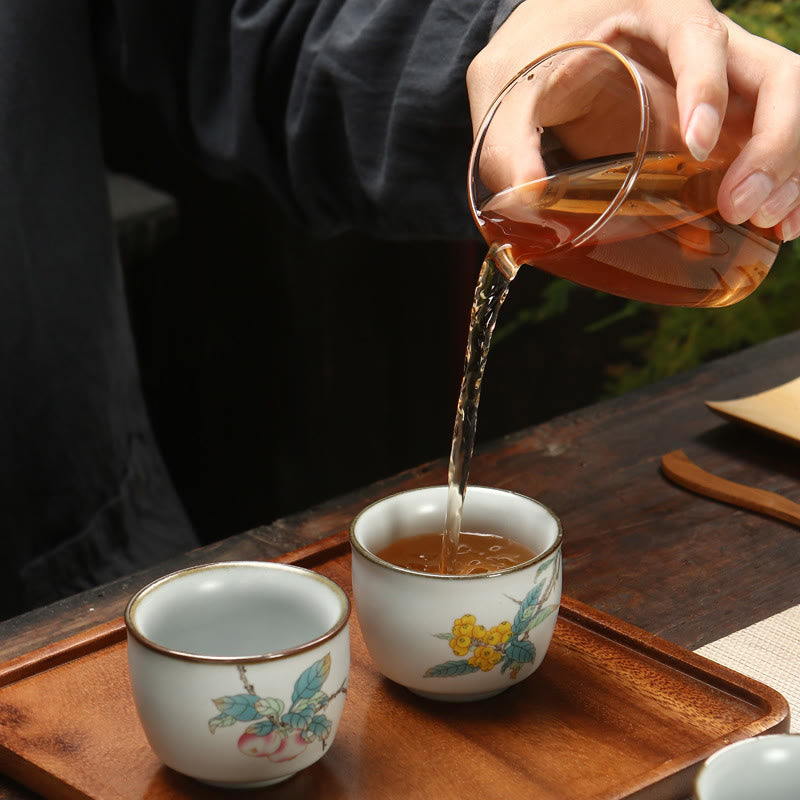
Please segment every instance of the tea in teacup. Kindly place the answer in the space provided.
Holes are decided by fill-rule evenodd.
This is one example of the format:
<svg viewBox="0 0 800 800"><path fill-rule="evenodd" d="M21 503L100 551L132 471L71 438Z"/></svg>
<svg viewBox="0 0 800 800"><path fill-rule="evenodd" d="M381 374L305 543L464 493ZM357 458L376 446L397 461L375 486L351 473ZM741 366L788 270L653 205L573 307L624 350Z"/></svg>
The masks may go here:
<svg viewBox="0 0 800 800"><path fill-rule="evenodd" d="M528 547L499 534L467 532L461 531L457 548L447 574L464 575L497 572L531 560L537 555ZM442 574L441 554L444 534L440 532L418 534L399 539L377 553L378 557L399 567L425 573Z"/></svg>

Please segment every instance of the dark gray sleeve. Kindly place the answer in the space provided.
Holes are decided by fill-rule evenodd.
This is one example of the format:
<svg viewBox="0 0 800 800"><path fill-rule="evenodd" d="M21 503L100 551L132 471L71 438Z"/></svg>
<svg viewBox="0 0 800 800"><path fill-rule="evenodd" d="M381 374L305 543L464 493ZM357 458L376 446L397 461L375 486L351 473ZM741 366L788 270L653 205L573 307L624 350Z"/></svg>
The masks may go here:
<svg viewBox="0 0 800 800"><path fill-rule="evenodd" d="M202 158L206 167L221 172L254 176L298 221L320 236L355 230L390 238L460 238L476 236L466 203L466 169L472 137L465 83L466 66L520 0L262 0L258 2L207 0L158 4L153 0L116 0L113 19L103 26L105 53L111 53L127 87L155 101L181 145Z"/></svg>

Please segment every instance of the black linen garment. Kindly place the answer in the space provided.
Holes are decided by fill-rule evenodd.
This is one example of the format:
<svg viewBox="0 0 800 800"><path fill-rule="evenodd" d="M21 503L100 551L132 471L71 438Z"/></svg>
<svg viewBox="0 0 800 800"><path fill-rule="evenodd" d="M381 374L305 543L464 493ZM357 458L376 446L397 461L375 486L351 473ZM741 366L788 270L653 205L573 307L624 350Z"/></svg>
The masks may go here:
<svg viewBox="0 0 800 800"><path fill-rule="evenodd" d="M119 71L116 79L130 91L152 100L183 150L193 153L207 170L226 175L242 175L257 180L294 218L319 237L355 230L390 239L471 239L477 235L467 207L466 171L472 136L465 79L468 64L520 0L256 0L248 2L201 0L161 4L148 0L119 0L98 16L104 68Z"/></svg>
<svg viewBox="0 0 800 800"><path fill-rule="evenodd" d="M4 617L132 571L144 564L192 547L196 543L155 445L139 387L136 363L111 227L99 131L88 9L84 3L36 0L6 0L0 19L0 375L0 616Z"/></svg>
<svg viewBox="0 0 800 800"><path fill-rule="evenodd" d="M0 19L0 475L0 619L120 576L195 546L197 542L159 453L144 405L106 193L98 76L144 99L164 120L173 142L204 170L257 182L295 218L319 236L358 230L390 238L474 237L465 199L465 170L471 135L464 77L467 64L517 3L497 0L254 0L246 2L123 0L6 0Z"/></svg>

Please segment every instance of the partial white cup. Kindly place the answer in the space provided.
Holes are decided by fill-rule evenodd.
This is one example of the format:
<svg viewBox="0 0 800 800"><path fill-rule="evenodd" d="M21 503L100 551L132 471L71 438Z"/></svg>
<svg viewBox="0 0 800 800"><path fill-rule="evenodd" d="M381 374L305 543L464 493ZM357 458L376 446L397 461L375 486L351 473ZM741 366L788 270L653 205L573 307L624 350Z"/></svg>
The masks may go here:
<svg viewBox="0 0 800 800"><path fill-rule="evenodd" d="M496 695L531 675L543 661L555 628L562 587L561 552L562 530L558 516L539 502L510 491L478 486L467 487L461 530L502 535L530 547L536 557L500 572L466 575L440 575L415 572L384 561L377 554L394 541L417 534L444 531L448 488L437 486L402 492L378 501L361 511L351 525L352 573L355 606L366 645L377 668L385 676L424 697L450 701L478 700Z"/></svg>
<svg viewBox="0 0 800 800"><path fill-rule="evenodd" d="M695 800L782 800L797 800L800 796L800 734L767 734L738 741L723 748L709 757L701 768L695 780Z"/></svg>
<svg viewBox="0 0 800 800"><path fill-rule="evenodd" d="M150 745L164 764L181 773L210 784L227 788L264 786L279 782L319 760L332 744L342 713L350 668L349 603L344 591L330 579L300 567L266 562L239 561L208 564L175 572L150 583L132 598L126 609L129 672L137 711Z"/></svg>

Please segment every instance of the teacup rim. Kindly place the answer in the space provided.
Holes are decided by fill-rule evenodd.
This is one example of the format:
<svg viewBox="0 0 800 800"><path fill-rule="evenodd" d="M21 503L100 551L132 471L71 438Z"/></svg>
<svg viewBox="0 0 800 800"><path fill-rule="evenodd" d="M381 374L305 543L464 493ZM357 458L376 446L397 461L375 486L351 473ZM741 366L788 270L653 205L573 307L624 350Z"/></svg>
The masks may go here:
<svg viewBox="0 0 800 800"><path fill-rule="evenodd" d="M123 616L127 633L145 648L166 656L192 662L220 664L252 664L285 659L314 649L336 637L347 626L351 613L351 603L346 593L339 584L326 576L301 566L278 562L251 560L233 560L202 563L172 571L155 579L139 589L128 601ZM228 656L206 655L169 648L154 641L143 633L137 626L134 618L135 608L143 599L163 585L190 573L230 567L253 567L301 574L304 578L317 580L333 591L340 603L340 610L335 623L328 630L308 641L292 647L263 653L240 656Z"/></svg>
<svg viewBox="0 0 800 800"><path fill-rule="evenodd" d="M498 487L479 485L469 485L466 491L475 490L488 491L515 496L538 506L542 509L555 521L557 529L554 541L543 551L531 559L497 571L473 574L454 575L422 572L402 567L382 559L365 547L355 536L355 526L361 516L380 503L394 497L430 489L448 490L446 484L433 484L401 490L375 500L360 510L351 523L349 529L349 539L351 548L376 565L387 570L427 580L454 581L462 581L496 579L531 567L544 561L561 547L563 536L563 527L560 517L547 505L536 499L515 491Z"/></svg>
<svg viewBox="0 0 800 800"><path fill-rule="evenodd" d="M717 762L726 757L732 752L750 748L766 742L784 741L788 740L796 743L800 742L800 733L789 731L780 731L776 732L768 732L751 736L728 743L714 752L702 763L695 776L693 783L694 797L699 797L699 792L702 780L713 770Z"/></svg>

